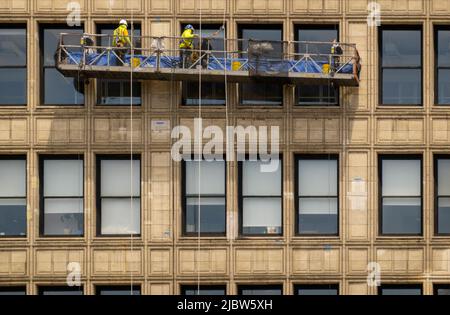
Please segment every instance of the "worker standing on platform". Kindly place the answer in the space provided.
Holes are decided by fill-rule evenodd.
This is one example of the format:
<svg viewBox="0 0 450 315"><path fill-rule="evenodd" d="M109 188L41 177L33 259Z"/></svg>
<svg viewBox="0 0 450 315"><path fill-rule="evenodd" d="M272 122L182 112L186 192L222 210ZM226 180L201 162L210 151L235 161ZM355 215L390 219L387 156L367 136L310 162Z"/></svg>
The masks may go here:
<svg viewBox="0 0 450 315"><path fill-rule="evenodd" d="M338 43L336 39L334 39L333 42L333 44L331 48L332 61L331 68L331 72L332 76L339 68L340 64L340 57L343 53L343 50L339 43Z"/></svg>
<svg viewBox="0 0 450 315"><path fill-rule="evenodd" d="M198 36L194 33L195 30L193 26L189 24L185 28L181 36L182 38L179 46L180 50L180 67L184 68L187 66L187 62L191 55L193 47L193 39Z"/></svg>
<svg viewBox="0 0 450 315"><path fill-rule="evenodd" d="M125 19L121 19L119 23L119 27L114 30L113 35L113 41L112 45L119 48L130 47L131 47L131 43L128 32L127 27L127 22ZM117 55L121 60L122 61L118 60L117 64L120 65L126 65L125 58L126 52L127 54L128 49L119 49L117 50L116 51Z"/></svg>

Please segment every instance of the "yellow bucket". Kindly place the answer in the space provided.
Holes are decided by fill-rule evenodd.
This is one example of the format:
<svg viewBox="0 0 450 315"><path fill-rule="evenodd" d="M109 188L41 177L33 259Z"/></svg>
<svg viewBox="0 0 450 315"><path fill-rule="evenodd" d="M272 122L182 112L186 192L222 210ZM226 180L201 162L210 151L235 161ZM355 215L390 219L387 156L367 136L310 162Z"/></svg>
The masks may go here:
<svg viewBox="0 0 450 315"><path fill-rule="evenodd" d="M233 61L232 64L232 69L233 71L237 71L239 70L241 66L241 62L239 61Z"/></svg>
<svg viewBox="0 0 450 315"><path fill-rule="evenodd" d="M324 74L328 74L330 71L330 64L323 64L322 70Z"/></svg>
<svg viewBox="0 0 450 315"><path fill-rule="evenodd" d="M132 60L132 64L133 68L139 67L140 65L140 58L133 58Z"/></svg>

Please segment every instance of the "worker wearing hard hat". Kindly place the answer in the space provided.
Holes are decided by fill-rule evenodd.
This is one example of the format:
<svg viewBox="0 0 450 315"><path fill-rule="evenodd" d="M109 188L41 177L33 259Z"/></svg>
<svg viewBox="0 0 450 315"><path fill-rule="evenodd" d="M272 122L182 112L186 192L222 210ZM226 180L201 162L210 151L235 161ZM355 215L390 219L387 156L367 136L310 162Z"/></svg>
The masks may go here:
<svg viewBox="0 0 450 315"><path fill-rule="evenodd" d="M128 25L126 20L122 19L119 23L119 26L114 30L113 35L113 41L112 45L116 47L121 48L129 46L131 46L131 42L129 36L127 28ZM125 65L125 61L124 58L127 51L127 49L117 49L116 52L118 56L121 60L122 61L118 60L118 64L123 65Z"/></svg>
<svg viewBox="0 0 450 315"><path fill-rule="evenodd" d="M185 27L183 32L181 36L182 38L180 42L179 49L180 47L180 66L184 68L187 64L189 57L190 59L192 48L193 50L193 38L198 37L194 32L195 30L193 26L189 24Z"/></svg>

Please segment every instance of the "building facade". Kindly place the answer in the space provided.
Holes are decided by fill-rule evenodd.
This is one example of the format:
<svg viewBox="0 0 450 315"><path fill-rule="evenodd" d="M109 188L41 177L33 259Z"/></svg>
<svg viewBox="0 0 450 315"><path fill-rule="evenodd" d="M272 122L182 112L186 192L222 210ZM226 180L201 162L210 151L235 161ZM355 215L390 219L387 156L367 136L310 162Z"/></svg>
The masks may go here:
<svg viewBox="0 0 450 315"><path fill-rule="evenodd" d="M203 288L220 294L257 293L261 290L286 294L317 292L368 295L391 290L427 294L448 290L450 283L450 192L446 192L450 174L450 93L450 0L379 0L381 26L368 24L369 0L4 0L0 2L0 35L5 45L0 44L0 200L0 234L0 291L24 291L28 294L50 294L56 290L71 290L90 295L113 290L138 290L143 294L168 294L195 293L199 280ZM362 63L360 87L315 87L271 84L206 84L202 89L202 106L198 106L198 84L162 81L134 82L133 107L129 106L130 83L91 79L85 86L76 79L64 78L56 72L53 58L59 32L109 33L122 17L133 23L135 32L155 36L178 36L187 23L214 31L224 24L227 38L266 36L271 40L341 41L356 44ZM235 161L205 167L202 177L207 186L195 187L195 163L172 161L172 128L181 124L193 128L193 119L202 116L204 126L280 126L281 170L266 178L249 165ZM216 214L203 216L204 233L198 239L198 196L207 200L205 208ZM81 26L69 26L76 18L77 3L79 3ZM381 287L368 285L380 271ZM67 285L77 279L79 270L81 287ZM272 204L275 214L262 205ZM258 209L266 214L259 220Z"/></svg>

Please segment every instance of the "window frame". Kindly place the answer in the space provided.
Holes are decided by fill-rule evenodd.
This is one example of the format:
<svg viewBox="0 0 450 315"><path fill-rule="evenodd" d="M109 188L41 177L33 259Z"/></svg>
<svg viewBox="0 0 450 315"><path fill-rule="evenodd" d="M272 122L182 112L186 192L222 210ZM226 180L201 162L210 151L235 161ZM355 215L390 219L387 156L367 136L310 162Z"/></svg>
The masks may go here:
<svg viewBox="0 0 450 315"><path fill-rule="evenodd" d="M439 295L437 291L441 289L450 290L450 283L433 283L433 295Z"/></svg>
<svg viewBox="0 0 450 315"><path fill-rule="evenodd" d="M18 292L22 293L23 292L25 294L13 294L16 295L20 296L25 295L27 295L27 286L26 284L22 285L17 285L13 284L15 285L10 285L0 286L0 296L4 296L6 295L1 293L10 292ZM12 293L11 295L13 295Z"/></svg>
<svg viewBox="0 0 450 315"><path fill-rule="evenodd" d="M294 195L295 217L295 229L294 229L296 238L297 237L340 237L340 219L341 217L340 210L341 212L340 205L341 196L340 191L340 157L339 153L319 154L302 154L294 154L294 161L295 165L294 170L295 173L294 178L294 186L295 191ZM337 175L336 173L337 181L337 196L319 196L322 198L337 198L337 232L332 234L300 233L299 224L299 219L300 215L299 210L299 201L300 197L299 192L299 164L298 166L300 160L335 160L337 163ZM312 198L315 196L307 196L303 198Z"/></svg>
<svg viewBox="0 0 450 315"><path fill-rule="evenodd" d="M424 190L423 177L423 154L378 154L378 210L378 236L385 237L423 237L424 227L423 228L424 220L424 211L423 194ZM406 233L383 233L383 198L389 198L389 196L386 197L382 196L382 189L383 179L382 174L383 170L383 166L382 162L384 159L395 160L420 160L420 190L421 212L420 219L421 217L421 228L420 233L416 234ZM394 198L417 198L417 196L394 196Z"/></svg>
<svg viewBox="0 0 450 315"><path fill-rule="evenodd" d="M39 105L49 107L82 107L86 106L86 87L83 83L84 97L83 102L79 104L45 104L45 69L53 69L57 70L56 64L53 66L46 66L44 60L45 42L44 38L44 34L46 29L67 29L71 28L75 30L81 30L83 34L85 30L85 26L82 22L80 26L70 27L63 23L38 23L39 39L39 43L38 47L39 51L39 101Z"/></svg>
<svg viewBox="0 0 450 315"><path fill-rule="evenodd" d="M85 165L84 154L74 155L45 155L39 155L39 237L43 237L47 238L54 237L58 238L63 237L80 238L84 237L85 233L85 221L86 217L84 204L85 202L85 171L84 169ZM82 191L83 195L76 197L53 197L55 196L45 197L44 194L44 186L45 182L44 173L44 164L45 160L78 160L82 161L82 167L83 171L82 178ZM45 229L45 198L62 198L75 199L75 198L83 200L83 233L75 235L66 235L62 234L54 235L48 235L44 233Z"/></svg>
<svg viewBox="0 0 450 315"><path fill-rule="evenodd" d="M25 220L26 224L25 229L25 234L23 235L0 235L0 239L16 238L25 239L28 237L28 227L29 229L28 222L28 171L27 173L28 165L28 157L26 154L22 155L18 154L20 155L0 155L0 161L7 160L23 160L25 163L25 196L17 197L18 196L8 197L4 197L0 196L0 200L3 199L25 199Z"/></svg>
<svg viewBox="0 0 450 315"><path fill-rule="evenodd" d="M204 284L200 285L200 290L210 290L222 290L224 291L224 295L227 295L227 285L225 284ZM186 291L188 290L192 290L197 291L199 287L195 284L180 284L180 295L187 296ZM192 296L194 296L198 295L202 296L202 294L196 294Z"/></svg>
<svg viewBox="0 0 450 315"><path fill-rule="evenodd" d="M184 158L181 162L181 178L182 176L181 185L181 192L182 220L181 237L198 237L200 234L200 237L226 237L227 233L228 224L227 220L228 216L227 201L227 161L223 157L224 167L224 186L225 188L224 195L207 195L207 197L216 198L224 198L225 202L224 233L210 232L186 232L187 200L188 198L192 197L186 193L187 184L186 183L187 176L186 175L186 161ZM199 162L199 161L191 157L191 161ZM192 196L197 198L200 195L197 194ZM206 161L204 158L200 161ZM200 200L201 199L203 195L200 196Z"/></svg>
<svg viewBox="0 0 450 315"><path fill-rule="evenodd" d="M306 284L298 283L294 283L294 288L293 286L294 291L294 295L301 295L297 292L301 289L306 289L306 290L310 289L314 289L321 290L321 289L328 290L336 290L337 294L335 295L339 296L340 294L340 287L339 283L333 283L325 284L321 283L315 284L310 284L304 283Z"/></svg>
<svg viewBox="0 0 450 315"><path fill-rule="evenodd" d="M101 295L100 292L103 289L108 289L111 291L117 291L121 290L125 291L130 289L132 287L133 292L139 290L139 294L127 294L130 295L137 296L142 295L142 285L140 284L113 284L111 285L105 284L94 285L94 295L99 296ZM123 296L128 296L126 295L120 295Z"/></svg>
<svg viewBox="0 0 450 315"><path fill-rule="evenodd" d="M382 292L383 289L420 289L420 295L423 295L423 284L419 283L403 284L394 284L388 283L390 284L381 284L381 285L377 287L377 295L383 295Z"/></svg>
<svg viewBox="0 0 450 315"><path fill-rule="evenodd" d="M115 79L95 78L96 84L95 93L95 107L104 108L124 108L122 107L128 108L132 106L128 103L129 104L102 104L101 101L102 95L101 90L101 86L102 82L106 81L113 82L115 81L123 84L125 80L126 84L130 84L130 80L122 79ZM97 34L101 34L102 29L111 27L113 30L119 26L113 22L104 21L100 21L95 23L94 27ZM140 96L139 94L140 102L138 103L133 103L132 107L142 108L143 104L143 88L142 81L140 80L133 79L133 85L138 84L140 88ZM134 25L139 25L140 36L142 37L142 21L134 22ZM130 28L128 29L130 36L131 41L131 22L130 24ZM130 98L130 96L122 96L125 98ZM132 94L133 88L132 86L131 92ZM132 97L136 97L134 93ZM96 45L100 44L97 41Z"/></svg>
<svg viewBox="0 0 450 315"><path fill-rule="evenodd" d="M281 170L280 194L279 196L273 195L269 195L253 196L255 195L245 196L243 194L243 161L238 161L237 170L238 168L238 222L239 220L238 229L238 233L239 237L243 238L260 237L268 238L273 237L279 237L283 236L284 232L284 184L283 155L279 153L279 158ZM280 233L266 234L256 233L258 234L249 234L243 232L243 220L244 210L243 203L245 198L280 198L281 210L281 228ZM247 155L244 161L251 161ZM259 158L255 161L261 161Z"/></svg>
<svg viewBox="0 0 450 315"><path fill-rule="evenodd" d="M246 82L237 84L237 106L245 108L263 108L280 109L285 106L285 82L278 83L262 82L269 85L274 85L281 84L281 104L276 104L271 105L267 104L263 104L256 102L252 102L244 105L243 101L242 84L262 84L257 82ZM242 39L243 29L247 28L252 29L256 29L281 30L281 41L284 41L284 21L276 21L264 24L262 23L236 22L236 26L237 38ZM242 49L238 42L238 49L242 51Z"/></svg>
<svg viewBox="0 0 450 315"><path fill-rule="evenodd" d="M377 32L378 38L378 106L396 107L403 107L407 108L409 107L420 108L420 107L424 108L424 47L423 24L396 25L392 24L384 24L379 27ZM420 32L420 51L421 55L420 62L420 67L393 66L383 67L383 32L390 30L394 31L397 30L414 30ZM420 94L420 104L407 104L383 103L383 70L385 69L420 69L420 77L421 81Z"/></svg>
<svg viewBox="0 0 450 315"><path fill-rule="evenodd" d="M139 197L140 201L139 204L140 208L139 211L140 233L132 234L102 234L101 232L102 224L101 226L102 211L101 202L102 204L101 187L101 161L104 160L130 160L130 155L118 154L100 154L96 155L96 184L95 182L96 192L95 196L96 202L96 231L95 236L100 238L104 237L106 238L110 237L119 238L128 238L132 236L139 238L142 236L142 169L142 153L137 153L132 155L132 160L140 160L140 166L139 175L140 193ZM122 199L128 199L137 198L132 196L118 196L113 198Z"/></svg>
<svg viewBox="0 0 450 315"><path fill-rule="evenodd" d="M0 104L0 108L9 107L23 107L28 105L28 76L29 78L28 68L28 23L12 23L0 23L0 29L25 29L25 66L19 66L16 65L12 66L0 66L0 69L25 69L25 103L21 104Z"/></svg>
<svg viewBox="0 0 450 315"><path fill-rule="evenodd" d="M433 33L434 41L433 39L434 57L434 106L450 106L450 102L448 103L439 103L439 69L450 70L450 65L446 66L439 66L438 62L439 58L439 31L446 31L450 32L450 25L434 24L433 27Z"/></svg>
<svg viewBox="0 0 450 315"><path fill-rule="evenodd" d="M81 292L81 295L85 295L84 291L84 287L83 285L70 287L71 286L57 285L38 285L37 288L37 295L41 296L45 295L42 293L47 290L55 291L60 292L70 291L77 292Z"/></svg>
<svg viewBox="0 0 450 315"><path fill-rule="evenodd" d="M450 195L439 195L438 187L439 173L439 165L438 161L441 160L449 160L450 162L450 155L440 154L435 154L433 160L433 165L434 167L433 171L434 177L433 181L434 189L434 194L433 198L434 202L434 223L434 236L438 236L446 237L450 236L450 233L439 233L438 229L439 225L439 198L450 198Z"/></svg>
<svg viewBox="0 0 450 315"><path fill-rule="evenodd" d="M237 284L237 295L242 296L243 296L242 292L244 291L242 290L262 290L260 289L266 290L264 289L271 290L280 290L280 296L284 295L283 288L283 284Z"/></svg>
<svg viewBox="0 0 450 315"><path fill-rule="evenodd" d="M300 29L311 30L331 30L333 27L337 34L337 39L339 43L341 34L339 22L334 23L320 24L302 24L294 23L294 41L299 42L299 33ZM294 100L293 104L294 108L326 107L337 108L341 107L341 102L340 98L341 94L340 91L340 87L338 86L334 88L336 95L335 94L336 102L332 103L323 104L317 103L303 104L298 102L298 87L302 84L295 84L294 89ZM297 51L297 45L294 46L296 53ZM307 84L302 86L308 86ZM323 84L318 86L324 86Z"/></svg>

